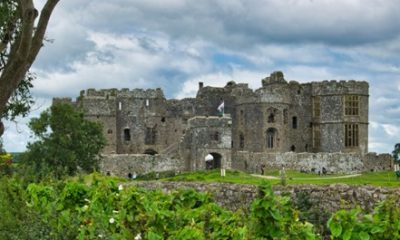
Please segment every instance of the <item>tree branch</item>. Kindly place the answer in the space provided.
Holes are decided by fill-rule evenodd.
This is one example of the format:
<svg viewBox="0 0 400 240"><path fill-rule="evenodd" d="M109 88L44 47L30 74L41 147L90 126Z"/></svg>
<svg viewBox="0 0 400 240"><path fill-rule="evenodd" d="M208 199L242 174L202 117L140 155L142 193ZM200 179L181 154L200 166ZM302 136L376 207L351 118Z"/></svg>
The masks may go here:
<svg viewBox="0 0 400 240"><path fill-rule="evenodd" d="M43 41L46 29L51 15L55 7L59 1L60 0L48 0L42 10L40 16L38 24L34 37L33 37L31 50L28 59L28 64L31 65L34 61L37 56L39 51L43 44Z"/></svg>

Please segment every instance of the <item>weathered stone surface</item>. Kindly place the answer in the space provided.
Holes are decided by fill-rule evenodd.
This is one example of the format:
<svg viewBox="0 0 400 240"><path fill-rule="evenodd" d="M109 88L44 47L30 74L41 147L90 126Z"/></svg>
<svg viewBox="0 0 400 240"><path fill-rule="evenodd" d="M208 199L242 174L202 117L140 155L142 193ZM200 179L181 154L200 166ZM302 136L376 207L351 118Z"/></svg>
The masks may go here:
<svg viewBox="0 0 400 240"><path fill-rule="evenodd" d="M106 89L100 90L90 89L81 92L75 103L69 98L54 99L54 102L67 102L82 107L86 118L103 124L103 130L108 142L103 154L158 154L169 163L169 159L181 159L182 164L176 169L195 170L208 168L205 158L209 153L219 160L219 164L213 163L213 167L234 168L255 172L261 163L271 168L280 168L284 166L291 169L306 170L326 168L332 172L354 172L390 169L391 160L385 157L368 155L368 112L369 84L363 81L328 81L305 83L286 81L282 72L277 71L262 80L262 87L254 91L246 84L230 81L223 87L211 87L200 84L196 97L177 100L166 100L162 89ZM350 105L357 109L356 114L345 114L345 108ZM218 117L222 114L216 109L223 101L225 117ZM344 132L349 123L358 129L353 132ZM356 97L358 101L350 103L344 100L349 96ZM351 140L353 144L345 144ZM285 153L290 151L298 154Z"/></svg>
<svg viewBox="0 0 400 240"><path fill-rule="evenodd" d="M323 167L329 173L357 173L371 171L376 171L389 170L393 169L393 160L390 154L380 154L372 153L364 155L353 153L295 153L291 152L281 153L258 153L243 151L233 153L232 158L232 168L254 173L260 173L260 166L265 164L266 170L271 169L280 169L283 167L294 170L309 172L322 173Z"/></svg>
<svg viewBox="0 0 400 240"><path fill-rule="evenodd" d="M160 155L134 154L113 154L111 155L104 155L101 161L100 166L101 172L115 176L126 177L130 174L134 175L145 174L154 171L154 172L173 171L180 171L184 170L184 164L181 160L177 159L170 158Z"/></svg>

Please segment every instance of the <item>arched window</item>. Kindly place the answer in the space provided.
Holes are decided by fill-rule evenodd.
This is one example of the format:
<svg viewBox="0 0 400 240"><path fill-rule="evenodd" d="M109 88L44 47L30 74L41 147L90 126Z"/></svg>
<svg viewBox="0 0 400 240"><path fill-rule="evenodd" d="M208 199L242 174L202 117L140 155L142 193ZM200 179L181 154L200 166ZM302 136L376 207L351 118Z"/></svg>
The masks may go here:
<svg viewBox="0 0 400 240"><path fill-rule="evenodd" d="M296 148L295 145L292 145L290 149L292 152L295 152Z"/></svg>
<svg viewBox="0 0 400 240"><path fill-rule="evenodd" d="M275 116L272 112L268 117L268 123L274 123L275 121Z"/></svg>
<svg viewBox="0 0 400 240"><path fill-rule="evenodd" d="M269 128L269 130L268 128L266 132L267 148L270 149L274 149L272 148L276 147L276 140L277 130L274 128Z"/></svg>

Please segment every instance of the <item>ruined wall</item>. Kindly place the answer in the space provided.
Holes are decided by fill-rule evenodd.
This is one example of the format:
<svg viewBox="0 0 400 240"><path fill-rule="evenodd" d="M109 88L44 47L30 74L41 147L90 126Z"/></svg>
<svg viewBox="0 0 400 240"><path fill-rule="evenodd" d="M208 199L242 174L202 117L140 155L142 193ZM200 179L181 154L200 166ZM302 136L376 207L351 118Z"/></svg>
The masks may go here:
<svg viewBox="0 0 400 240"><path fill-rule="evenodd" d="M384 154L368 153L362 157L364 166L364 171L378 171L393 170L394 168L394 160L392 155L388 154Z"/></svg>
<svg viewBox="0 0 400 240"><path fill-rule="evenodd" d="M151 172L174 171L185 171L184 164L181 160L167 157L162 155L133 154L108 154L101 157L103 157L100 164L100 171L104 174L108 173L114 176L127 177L129 173L134 174L145 174Z"/></svg>
<svg viewBox="0 0 400 240"><path fill-rule="evenodd" d="M260 167L263 163L267 169L280 169L284 167L287 169L309 171L315 168L315 172L322 171L323 167L330 173L354 173L358 172L371 171L389 170L393 169L393 161L389 154L380 154L382 155L372 154L362 155L355 153L295 153L291 152L281 153L257 153L242 151L238 151L233 154L232 159L232 168L255 173L260 173Z"/></svg>
<svg viewBox="0 0 400 240"><path fill-rule="evenodd" d="M312 109L311 84L301 84L295 81L290 81L288 85L289 91L289 95L291 98L291 104L288 110L288 123L286 124L287 128L286 143L284 147L281 152L293 151L296 152L312 152ZM294 126L294 118L298 119L297 120L296 126Z"/></svg>
<svg viewBox="0 0 400 240"><path fill-rule="evenodd" d="M311 185L299 185L281 186L277 185L273 187L274 192L279 195L286 194L290 194L295 207L312 212L329 215L334 212L340 209L347 209L354 208L358 206L367 211L371 211L375 204L385 199L392 194L400 197L400 189L396 188L390 188L367 186L352 186L341 184L334 184L325 186ZM182 188L192 188L198 191L212 193L216 202L220 205L231 210L236 210L249 207L251 203L257 195L257 186L253 185L245 185L222 183L207 183L185 182L163 182L149 181L147 182L135 182L129 183L140 187L150 189L160 189L167 192ZM308 209L304 209L304 202L307 202Z"/></svg>
<svg viewBox="0 0 400 240"><path fill-rule="evenodd" d="M162 89L124 89L120 90L114 89L99 90L91 89L82 92L77 101L77 106L82 106L88 119L102 123L108 144L104 150L105 153L157 153L178 156L178 144L188 128L188 120L196 116L219 116L217 108L223 100L225 104L225 114L230 114L231 118L230 130L226 129L224 133L230 131L231 142L228 147L224 147L225 156L229 156L229 147L233 151L244 151L273 153L290 151L297 152L352 152L366 154L368 149L368 83L353 81L326 81L301 84L295 81L286 82L283 73L278 71L273 73L262 80L262 87L254 91L246 84L230 81L223 87L205 87L200 83L196 98L190 98L179 100L166 100ZM345 124L357 124L359 144L355 147L345 147ZM344 113L344 98L349 95L359 96L359 114L347 117ZM198 159L191 149L210 149L210 147L196 140L190 141L194 146L182 145L181 158ZM314 101L318 97L320 104L320 116L314 116ZM271 145L269 141L268 130L274 131ZM60 99L56 101L65 101L73 103L70 99ZM315 144L318 135L319 145ZM217 144L216 149L223 149ZM198 155L204 154L199 151Z"/></svg>

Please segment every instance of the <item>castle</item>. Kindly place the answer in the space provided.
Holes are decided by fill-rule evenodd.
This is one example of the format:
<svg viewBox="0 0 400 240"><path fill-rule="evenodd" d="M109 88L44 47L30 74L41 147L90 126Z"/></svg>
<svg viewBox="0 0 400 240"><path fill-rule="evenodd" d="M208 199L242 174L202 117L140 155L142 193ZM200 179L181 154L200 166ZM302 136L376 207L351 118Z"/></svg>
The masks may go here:
<svg viewBox="0 0 400 240"><path fill-rule="evenodd" d="M254 91L242 83L229 82L223 88L206 86L200 82L196 97L178 100L166 99L161 89L125 89L119 90L115 89L99 90L90 89L81 92L75 103L70 99L54 99L55 102L69 102L80 107L84 110L86 118L102 123L108 143L104 150L104 154L126 156L138 154L157 155L181 160L179 170L195 170L209 168L237 168L254 171L258 165L268 161L269 156L278 157L288 152L309 154L320 153L338 153L344 156L365 156L368 151L368 110L369 84L364 81L328 81L304 83L293 81L286 81L282 72L277 71L262 80L262 87ZM256 164L250 158L256 159L257 153L261 156Z"/></svg>

